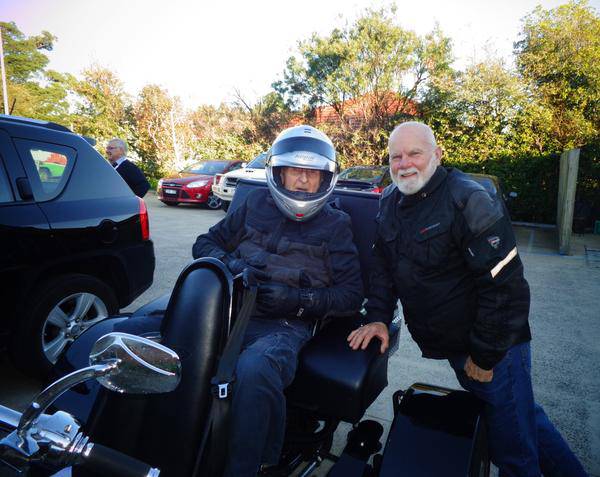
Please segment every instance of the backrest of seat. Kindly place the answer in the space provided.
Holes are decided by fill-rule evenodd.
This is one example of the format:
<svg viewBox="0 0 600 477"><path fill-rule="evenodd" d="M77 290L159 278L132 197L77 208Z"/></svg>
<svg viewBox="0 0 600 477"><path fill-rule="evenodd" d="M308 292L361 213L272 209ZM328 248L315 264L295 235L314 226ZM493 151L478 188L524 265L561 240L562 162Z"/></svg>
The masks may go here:
<svg viewBox="0 0 600 477"><path fill-rule="evenodd" d="M375 219L378 209L379 195L374 193L335 189L330 200L338 200L340 208L351 216L353 240L358 250L363 282L366 291L368 288L368 278L371 265L372 247L374 241L376 228ZM243 179L238 182L232 203L227 213L230 213L242 204L251 190L258 188L267 188L266 182Z"/></svg>
<svg viewBox="0 0 600 477"><path fill-rule="evenodd" d="M181 360L182 372L181 382L173 392L158 395L140 396L105 393L104 402L100 404L90 430L94 440L119 450L161 469L161 475L169 476L192 475L198 456L198 452L208 419L211 397L211 381L216 369L218 357L226 339L232 288L231 277L222 263L210 257L193 261L180 275L171 295L161 327L162 344L176 351Z"/></svg>

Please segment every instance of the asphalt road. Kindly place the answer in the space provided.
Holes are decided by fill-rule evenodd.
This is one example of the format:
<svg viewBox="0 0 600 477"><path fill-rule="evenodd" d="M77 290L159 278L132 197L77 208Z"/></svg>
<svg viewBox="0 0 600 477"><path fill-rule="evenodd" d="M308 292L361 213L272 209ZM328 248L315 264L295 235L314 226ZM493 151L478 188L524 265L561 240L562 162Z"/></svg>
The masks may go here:
<svg viewBox="0 0 600 477"><path fill-rule="evenodd" d="M600 351L600 262L594 250L600 250L600 236L573 236L573 256L561 256L556 253L556 238L553 231L533 228L515 227L519 248L525 267L526 277L531 285L532 299L530 320L532 328L533 379L536 398L576 453L592 477L600 477ZM188 206L168 207L157 201L153 194L146 198L150 216L151 237L154 242L157 261L154 285L124 311L132 311L143 304L170 291L180 271L191 259L191 247L197 235L205 231L224 216L223 212ZM423 359L407 331L403 327L399 350L389 361L389 386L367 411L367 417L380 421L387 430L392 419L391 394L398 389L403 389L415 382L423 382L458 388L458 384L446 362ZM4 361L0 366L0 403L21 409L33 395L40 390L41 383L22 376ZM349 426L342 425L336 434L335 448L341 448ZM325 475L323 467L316 475Z"/></svg>

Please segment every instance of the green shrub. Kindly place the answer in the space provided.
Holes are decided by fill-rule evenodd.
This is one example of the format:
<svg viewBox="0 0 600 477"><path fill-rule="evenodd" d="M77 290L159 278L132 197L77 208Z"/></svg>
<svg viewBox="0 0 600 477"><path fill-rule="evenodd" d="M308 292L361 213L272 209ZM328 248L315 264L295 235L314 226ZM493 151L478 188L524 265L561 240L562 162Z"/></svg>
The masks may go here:
<svg viewBox="0 0 600 477"><path fill-rule="evenodd" d="M511 203L511 215L513 220L520 221L555 224L556 218L560 159L560 155L534 156L502 156L478 162L468 162L453 158L444 160L444 165L458 168L466 172L484 173L497 176L500 180L505 194L515 191L518 195ZM590 204L597 220L600 213L600 144L596 143L582 148L580 154L577 193L577 200L584 200Z"/></svg>

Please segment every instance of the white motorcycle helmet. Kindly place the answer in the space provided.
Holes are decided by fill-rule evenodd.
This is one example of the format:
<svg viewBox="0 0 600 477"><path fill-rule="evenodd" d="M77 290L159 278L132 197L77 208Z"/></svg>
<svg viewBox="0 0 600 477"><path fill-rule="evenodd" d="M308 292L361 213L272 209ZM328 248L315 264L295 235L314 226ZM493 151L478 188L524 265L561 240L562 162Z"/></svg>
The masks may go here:
<svg viewBox="0 0 600 477"><path fill-rule="evenodd" d="M286 129L278 135L269 150L265 168L268 187L277 207L288 218L295 221L306 221L315 216L325 204L336 184L339 171L333 144L326 134L311 126L301 125ZM282 167L290 167L312 169L321 171L321 183L317 192L313 193L301 191L289 191L283 185L281 175Z"/></svg>

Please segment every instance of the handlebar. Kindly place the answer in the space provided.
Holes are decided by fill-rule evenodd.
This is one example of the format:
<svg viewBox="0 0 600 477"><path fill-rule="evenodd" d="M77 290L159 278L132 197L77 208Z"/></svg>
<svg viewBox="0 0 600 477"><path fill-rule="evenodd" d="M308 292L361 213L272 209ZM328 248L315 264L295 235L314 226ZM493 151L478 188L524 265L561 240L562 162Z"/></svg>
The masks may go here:
<svg viewBox="0 0 600 477"><path fill-rule="evenodd" d="M42 414L33 433L27 432L23 437L19 433L19 423L22 418L22 414L0 404L0 428L11 433L0 441L0 467L3 462L16 469L23 470L39 464L45 467L58 469L73 465L79 465L93 471L99 475L109 475L117 477L159 477L160 471L137 459L105 446L89 442L87 438L79 432L79 425L73 417L66 413L59 411L53 415Z"/></svg>
<svg viewBox="0 0 600 477"><path fill-rule="evenodd" d="M118 451L102 445L89 443L85 447L83 451L81 465L93 470L101 475L109 475L117 477L159 477L160 471L139 460L124 454Z"/></svg>
<svg viewBox="0 0 600 477"><path fill-rule="evenodd" d="M118 451L90 443L80 431L82 425L70 414L60 410L51 415L44 413L55 399L72 387L88 379L95 378L108 389L120 392L151 394L172 391L178 385L181 375L181 363L175 352L153 341L141 337L116 332L104 335L95 342L90 354L90 366L74 371L51 384L36 397L22 414L0 405L0 430L6 430L10 433L0 440L0 460L18 471L27 470L31 465L57 469L80 464L100 469L102 475L115 475L123 477L158 477L159 471Z"/></svg>

